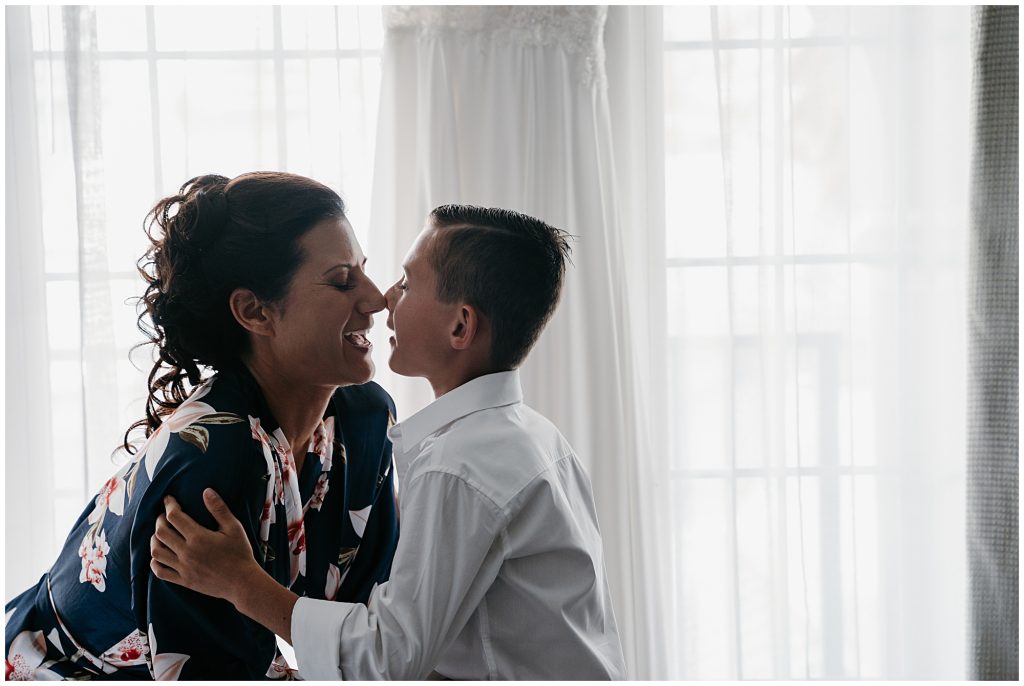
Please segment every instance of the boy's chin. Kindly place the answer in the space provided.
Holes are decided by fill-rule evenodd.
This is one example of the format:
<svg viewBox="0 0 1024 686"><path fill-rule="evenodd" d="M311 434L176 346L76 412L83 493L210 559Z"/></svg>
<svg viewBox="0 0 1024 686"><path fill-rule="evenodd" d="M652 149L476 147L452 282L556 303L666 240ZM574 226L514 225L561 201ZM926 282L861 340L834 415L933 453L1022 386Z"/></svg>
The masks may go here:
<svg viewBox="0 0 1024 686"><path fill-rule="evenodd" d="M412 377L423 376L410 371L407 367L402 364L400 360L396 360L396 357L393 352L388 362L389 369L394 373L400 376L414 378Z"/></svg>

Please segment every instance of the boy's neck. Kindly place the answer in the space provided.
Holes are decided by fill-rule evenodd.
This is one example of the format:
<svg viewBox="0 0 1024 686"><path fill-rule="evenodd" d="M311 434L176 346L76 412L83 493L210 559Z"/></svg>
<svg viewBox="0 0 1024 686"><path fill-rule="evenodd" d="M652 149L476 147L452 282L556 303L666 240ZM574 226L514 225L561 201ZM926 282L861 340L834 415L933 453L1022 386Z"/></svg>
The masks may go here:
<svg viewBox="0 0 1024 686"><path fill-rule="evenodd" d="M435 400L449 392L479 377L505 370L492 369L490 364L464 364L462 365L453 365L442 373L435 376L428 376L427 379L433 389Z"/></svg>

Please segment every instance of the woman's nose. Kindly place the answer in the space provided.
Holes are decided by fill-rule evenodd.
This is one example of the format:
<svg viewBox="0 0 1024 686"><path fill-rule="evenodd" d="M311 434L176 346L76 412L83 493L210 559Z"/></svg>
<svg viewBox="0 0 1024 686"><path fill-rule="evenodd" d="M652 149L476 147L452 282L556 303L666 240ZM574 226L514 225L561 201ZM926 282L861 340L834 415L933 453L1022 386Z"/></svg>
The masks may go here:
<svg viewBox="0 0 1024 686"><path fill-rule="evenodd" d="M367 279L367 287L360 301L360 310L366 314L371 314L384 310L387 304L385 297L371 280Z"/></svg>

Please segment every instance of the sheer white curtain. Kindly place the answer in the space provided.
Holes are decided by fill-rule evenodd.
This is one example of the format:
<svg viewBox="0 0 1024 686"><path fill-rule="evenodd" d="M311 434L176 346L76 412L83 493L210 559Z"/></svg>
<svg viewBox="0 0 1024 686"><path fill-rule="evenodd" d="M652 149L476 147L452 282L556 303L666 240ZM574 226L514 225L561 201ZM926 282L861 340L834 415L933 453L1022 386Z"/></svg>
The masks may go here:
<svg viewBox="0 0 1024 686"><path fill-rule="evenodd" d="M110 476L121 458L111 455L129 424L142 416L146 374L151 364L148 350L128 351L139 340L132 298L143 291L134 263L147 247L141 221L152 204L198 173L231 175L264 168L307 174L340 191L348 203L351 221L365 246L383 31L378 7L50 7L7 7L7 188L7 385L5 598L20 592L46 570L88 497Z"/></svg>
<svg viewBox="0 0 1024 686"><path fill-rule="evenodd" d="M391 14L378 116L382 30L379 8L151 7L7 8L7 274L6 597L23 589L45 569L88 496L114 468L110 456L124 427L140 415L144 375L128 362L128 348L138 340L130 298L142 288L132 269L144 246L141 221L152 202L195 174L272 168L303 172L342 190L378 283L389 283L428 210L444 201L504 205L536 214L578 235L565 300L524 372L528 400L562 426L588 464L595 483L617 611L633 678L963 678L966 646L964 524L969 17L967 8L720 7L611 8L424 8ZM382 371L404 417L430 400L426 386ZM99 395L90 358L104 348L96 362L115 371Z"/></svg>
<svg viewBox="0 0 1024 686"><path fill-rule="evenodd" d="M650 617L665 601L652 579L658 577L657 495L660 484L649 465L660 458L647 442L647 399L637 395L638 363L647 338L633 328L627 301L644 297L628 292L630 275L624 251L605 68L604 34L606 7L407 7L385 9L386 36L370 251L397 274L404 254L433 206L454 202L505 207L535 215L577 236L562 303L521 372L527 402L554 421L574 445L592 477L606 552L606 562L629 671L635 679L661 676L656 663L668 648ZM431 400L426 382L381 375L382 383L394 392L401 416L407 416Z"/></svg>
<svg viewBox="0 0 1024 686"><path fill-rule="evenodd" d="M44 570L45 561L35 565L34 544L52 535L54 514L51 507L36 507L39 492L48 489L53 480L50 432L50 387L45 381L50 369L45 306L43 243L41 229L43 207L36 136L37 120L28 7L7 7L6 12L6 114L5 309L6 332L5 341L5 501L6 599L34 582Z"/></svg>
<svg viewBox="0 0 1024 686"><path fill-rule="evenodd" d="M668 365L663 378L669 399L667 467L672 483L673 617L676 633L674 678L964 679L965 631L965 267L968 149L968 12L967 8L675 7L665 9L666 237L662 264L667 273Z"/></svg>

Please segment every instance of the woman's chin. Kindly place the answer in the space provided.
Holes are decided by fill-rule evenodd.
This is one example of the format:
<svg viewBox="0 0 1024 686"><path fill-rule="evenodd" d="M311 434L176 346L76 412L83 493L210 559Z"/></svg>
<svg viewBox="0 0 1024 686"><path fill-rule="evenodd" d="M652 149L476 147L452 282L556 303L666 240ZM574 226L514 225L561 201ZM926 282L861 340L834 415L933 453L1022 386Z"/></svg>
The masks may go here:
<svg viewBox="0 0 1024 686"><path fill-rule="evenodd" d="M353 369L346 375L350 378L347 385L359 385L367 383L372 380L375 375L375 366L371 360L367 360L366 364L357 369Z"/></svg>

